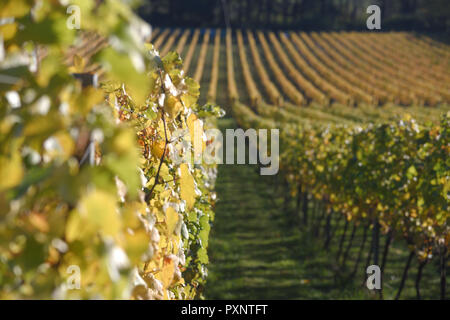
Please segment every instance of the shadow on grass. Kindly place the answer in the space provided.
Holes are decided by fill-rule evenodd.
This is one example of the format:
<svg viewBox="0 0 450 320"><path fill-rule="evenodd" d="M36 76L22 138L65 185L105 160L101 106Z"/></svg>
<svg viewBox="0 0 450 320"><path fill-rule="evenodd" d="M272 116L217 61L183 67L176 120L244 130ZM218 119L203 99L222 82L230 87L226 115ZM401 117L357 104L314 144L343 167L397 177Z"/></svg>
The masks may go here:
<svg viewBox="0 0 450 320"><path fill-rule="evenodd" d="M365 288L365 264L369 246L369 238L355 274L353 272L363 233L362 226L356 229L352 245L348 246L349 230L343 242L343 248L348 248L346 263L336 262L340 240L344 230L345 219L332 219L331 229L335 231L328 250L324 249L324 220L319 220L312 215L312 205L309 206L310 224L308 228L302 228L295 213L295 199L290 197L288 207L284 204L282 188L276 188L274 176L260 176L258 167L249 165L220 165L216 186L219 201L215 207L216 215L210 236L209 255L210 259L209 274L204 292L205 299L375 299L379 297L376 293ZM393 299L397 291L408 254L408 249L400 239L392 242L383 280L384 299ZM437 264L431 263L424 269L421 285L422 297L426 299L439 299L439 274ZM401 298L406 299L416 299L416 294L414 282L417 272L418 263L414 259L409 272ZM219 120L220 129L235 128L235 122L230 118ZM316 238L310 225L320 225L320 235ZM384 245L385 237L381 237L380 248Z"/></svg>
<svg viewBox="0 0 450 320"><path fill-rule="evenodd" d="M317 257L317 252L322 251L319 244L312 241L308 234L300 232L299 227L289 222L289 213L283 212L281 202L274 192L273 177L263 177L258 175L255 166L247 165L220 165L216 188L219 199L216 208L216 216L210 237L209 254L210 258L209 275L204 294L207 299L299 299L320 298L337 297L334 275L325 254ZM230 118L219 121L221 128L232 128L236 125Z"/></svg>

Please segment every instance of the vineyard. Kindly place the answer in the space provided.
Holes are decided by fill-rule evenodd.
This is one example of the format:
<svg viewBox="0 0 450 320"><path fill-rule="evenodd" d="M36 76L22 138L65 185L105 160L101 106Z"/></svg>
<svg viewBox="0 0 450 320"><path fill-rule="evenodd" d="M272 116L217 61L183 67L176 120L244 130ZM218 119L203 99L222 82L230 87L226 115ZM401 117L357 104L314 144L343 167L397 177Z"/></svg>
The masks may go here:
<svg viewBox="0 0 450 320"><path fill-rule="evenodd" d="M178 140L193 141L176 151L179 156L197 152L193 136L201 136L204 130L215 125L215 119L222 111L216 107L198 105L199 88L197 83L184 75L178 55L170 54L162 58L147 41L151 27L138 18L124 1L112 1L97 3L87 1L82 14L87 23L82 30L66 27L66 8L57 1L35 7L33 1L22 2L18 8L15 0L0 4L0 17L14 17L1 27L0 93L0 299L192 299L199 296L206 275L208 236L213 217L215 166L175 162L174 149ZM94 5L98 11L93 16L90 10Z"/></svg>
<svg viewBox="0 0 450 320"><path fill-rule="evenodd" d="M447 276L450 268L450 46L431 37L410 32L316 32L237 29L208 29L152 28L130 9L126 0L81 1L82 29L68 29L66 7L58 1L47 2L6 0L0 7L0 299L404 299L448 299ZM259 166L197 163L194 159L216 141L205 133L216 128L279 129L279 172L272 176L259 176ZM366 288L367 268L379 265L383 287L373 291ZM176 162L179 155L190 157L188 162Z"/></svg>
<svg viewBox="0 0 450 320"><path fill-rule="evenodd" d="M374 34L350 32L337 33L271 32L233 30L165 30L154 29L152 40L163 54L174 49L185 59L185 72L201 84L201 99L222 105L242 128L279 128L281 132L281 171L275 182L266 180L265 184L275 184L280 202L274 208L285 212L295 224L323 240L324 247L320 249L332 255L339 273L363 279L366 267L372 264L379 265L383 275L391 260L395 261L396 287L389 290L389 298L400 298L405 285L412 287L409 296L421 298L420 285L425 268L435 270L426 276L427 293L433 292L434 297L445 297L448 247L450 239L448 222L450 195L449 136L450 70L449 47L429 38L408 33L392 33ZM417 270L411 271L412 265L416 265Z"/></svg>

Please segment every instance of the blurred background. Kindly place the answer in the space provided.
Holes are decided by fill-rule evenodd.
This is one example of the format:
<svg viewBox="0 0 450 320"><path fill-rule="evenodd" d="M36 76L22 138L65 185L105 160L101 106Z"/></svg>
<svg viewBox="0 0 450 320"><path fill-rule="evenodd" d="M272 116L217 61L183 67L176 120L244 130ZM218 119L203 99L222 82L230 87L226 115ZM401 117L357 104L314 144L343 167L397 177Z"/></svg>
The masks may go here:
<svg viewBox="0 0 450 320"><path fill-rule="evenodd" d="M446 0L187 0L144 0L138 11L139 15L152 24L157 26L184 27L224 27L229 26L237 28L280 29L299 29L307 31L316 30L365 30L366 8L372 4L380 5L382 15L382 31L389 31L450 32L450 2Z"/></svg>

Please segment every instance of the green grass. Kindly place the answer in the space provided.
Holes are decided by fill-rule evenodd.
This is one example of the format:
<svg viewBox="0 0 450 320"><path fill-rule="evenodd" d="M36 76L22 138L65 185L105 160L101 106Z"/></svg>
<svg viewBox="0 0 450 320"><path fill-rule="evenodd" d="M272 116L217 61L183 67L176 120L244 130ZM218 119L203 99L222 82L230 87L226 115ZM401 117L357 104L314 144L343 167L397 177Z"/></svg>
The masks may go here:
<svg viewBox="0 0 450 320"><path fill-rule="evenodd" d="M207 299L288 299L358 297L346 288L342 294L341 288L336 288L333 272L327 266L327 255L317 256L320 251L319 244L312 242L307 233L302 233L298 227L289 220L291 216L280 210L281 198L276 196L272 177L261 177L257 166L245 165L220 165L218 178L216 185L219 201L216 207L216 216L210 238L209 254L211 259L207 284L204 292ZM218 124L223 128L231 128L235 126L234 121L230 119L223 119Z"/></svg>
<svg viewBox="0 0 450 320"><path fill-rule="evenodd" d="M317 220L310 216L309 228L302 228L295 210L295 199L288 195L288 207L284 203L283 187L276 187L276 176L259 176L259 168L255 165L219 165L219 169L216 188L219 200L215 208L216 214L210 237L209 254L210 258L209 273L204 293L205 299L377 299L378 295L366 289L363 285L367 252L370 245L370 230L360 264L355 275L351 276L362 237L362 227L358 228L345 265L336 262L339 241L344 229L344 220L333 221L333 228L337 228L328 251L324 247L323 219L320 235L316 237L311 227ZM384 299L393 299L398 288L408 252L402 241L398 240L393 242L388 258L383 285ZM421 283L422 298L439 298L439 270L434 262L426 266ZM417 262L414 258L401 299L414 299L416 295L414 284L417 268ZM222 130L237 126L232 118L219 119L219 126ZM380 260L385 238L381 236L380 247ZM349 225L346 240L343 247L346 248L351 230ZM312 205L309 209L311 215Z"/></svg>

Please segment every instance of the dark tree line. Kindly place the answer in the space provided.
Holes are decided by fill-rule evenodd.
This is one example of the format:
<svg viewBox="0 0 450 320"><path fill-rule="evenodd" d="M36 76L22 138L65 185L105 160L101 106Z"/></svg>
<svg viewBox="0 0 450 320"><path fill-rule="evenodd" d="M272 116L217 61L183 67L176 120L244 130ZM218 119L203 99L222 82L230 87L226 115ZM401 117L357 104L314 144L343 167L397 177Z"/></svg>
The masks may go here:
<svg viewBox="0 0 450 320"><path fill-rule="evenodd" d="M380 6L382 15L382 30L406 30L446 32L450 31L450 5L449 0L141 0L142 4L138 11L140 15L150 23L160 26L183 27L224 27L228 26L240 28L326 30L358 30L365 29L365 21L367 17L366 9L369 4L376 4Z"/></svg>

